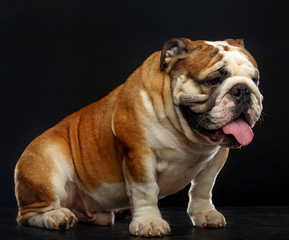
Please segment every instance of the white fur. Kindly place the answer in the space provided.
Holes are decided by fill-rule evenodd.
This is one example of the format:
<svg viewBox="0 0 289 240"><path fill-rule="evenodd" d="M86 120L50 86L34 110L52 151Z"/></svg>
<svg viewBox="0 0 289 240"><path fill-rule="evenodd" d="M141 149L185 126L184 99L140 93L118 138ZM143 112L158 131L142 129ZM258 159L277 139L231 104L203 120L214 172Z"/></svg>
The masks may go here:
<svg viewBox="0 0 289 240"><path fill-rule="evenodd" d="M160 122L152 113L150 121L145 121L143 122L145 134L149 144L155 155L156 167L156 179L158 190L159 188L158 195L160 197L177 192L183 188L202 171L207 168L208 165L212 160L217 152L219 151L220 147L215 145L211 145L211 150L207 151L210 147L207 144L205 147L207 152L204 152L202 144L198 144L199 139L188 126L184 126L187 128L186 134L190 134L190 138L183 137L185 136L180 137L180 134L174 126L174 122ZM149 112L151 112L152 108L151 102L146 98L147 94L143 91L141 92L144 108Z"/></svg>
<svg viewBox="0 0 289 240"><path fill-rule="evenodd" d="M67 161L63 155L62 152L63 151L58 145L50 143L43 149L45 149L45 153L53 162L55 169L56 170L52 172L52 183L54 187L56 201L54 203L54 207L55 209L66 203L67 197L67 193L65 189L66 183L69 181L75 181L75 172L74 168L71 167L71 165L67 164Z"/></svg>
<svg viewBox="0 0 289 240"><path fill-rule="evenodd" d="M226 67L233 76L243 76L248 78L252 78L258 70L255 68L253 64L249 60L247 56L239 47L230 45L228 42L224 41L215 41L217 42L206 41L205 43L213 46L219 49L219 53L223 55L223 59L217 63L216 64L218 68L224 65L226 65ZM224 51L224 46L225 46L229 47L229 51Z"/></svg>
<svg viewBox="0 0 289 240"><path fill-rule="evenodd" d="M225 225L226 223L225 219L222 214L217 211L214 206L211 199L212 197L212 189L214 185L217 176L220 170L224 160L222 156L226 150L222 147L214 156L206 168L202 170L198 176L193 180L191 184L191 188L189 194L190 199L187 210L190 217L194 225L200 227L207 227L208 225L212 225L215 227L220 227Z"/></svg>
<svg viewBox="0 0 289 240"><path fill-rule="evenodd" d="M157 119L157 116L151 101L149 98L149 97L146 91L142 90L140 92L140 96L142 100L142 104L143 103L145 108L149 114L153 119Z"/></svg>
<svg viewBox="0 0 289 240"><path fill-rule="evenodd" d="M253 111L250 112L251 119L250 126L253 127L258 119L262 111L262 102L263 98L257 86L253 81L252 78L259 74L258 70L250 61L247 56L239 47L230 45L227 41L220 41L214 42L206 41L205 43L213 46L219 49L219 54L222 54L223 58L219 61L209 68L203 70L200 74L199 78L204 78L209 74L225 66L230 75L231 76L225 79L213 94L217 94L214 106L209 113L207 117L209 118L210 122L214 123L207 127L211 129L217 129L231 121L233 116L231 113L230 109L233 102L228 102L226 96L232 87L238 84L244 84L251 90L252 107ZM182 75L172 83L173 87L173 98L176 105L180 103L190 106L191 110L197 112L204 112L205 105L201 103L206 101L209 96L205 94L199 94L200 90L198 85L193 80L185 78L185 75ZM187 124L181 120L180 121L184 127ZM224 46L230 49L225 51ZM178 116L182 119L182 115Z"/></svg>
<svg viewBox="0 0 289 240"><path fill-rule="evenodd" d="M140 93L143 105L150 117L149 120L141 120L144 132L150 148L155 155L154 160L155 168L150 168L156 173L147 184L130 184L131 198L136 198L131 201L136 205L134 209L133 218L130 228L131 234L140 231L138 227L142 222L146 226L144 231L148 232L147 226L148 216L150 220L158 225L161 220L158 209L156 207L156 194L160 197L177 192L184 187L191 181L190 200L188 208L188 212L194 224L199 227L213 226L218 227L226 225L225 218L215 208L211 200L212 194L212 188L216 178L221 168L225 149L203 142L196 133L192 131L183 117L178 108L181 99L190 96L189 101L198 103L204 101L208 97L204 94L199 94L198 86L192 81L182 75L172 83L172 102L175 106L175 114L178 119L168 115L165 119L159 119L153 105L148 93L143 90ZM238 83L245 83L251 90L254 111L250 112L252 116L253 121L256 121L262 110L262 97L258 88L252 80L258 71L249 60L245 54L237 47L231 46L226 42L205 42L216 47L218 47L224 58L209 69L205 69L202 73L203 77L212 72L217 70L225 65L232 76L223 82L217 97L215 107L210 111L209 115L215 120L217 125L230 121L230 108L234 107L234 103L228 100L225 96L232 87ZM224 46L228 46L231 51L224 51ZM183 131L179 132L180 126ZM148 212L147 216L144 211Z"/></svg>
<svg viewBox="0 0 289 240"><path fill-rule="evenodd" d="M170 228L167 222L162 219L161 214L157 206L158 198L177 192L191 182L190 197L188 212L195 226L204 227L211 225L220 227L226 224L224 217L215 208L211 200L213 185L223 163L226 150L217 145L212 144L190 128L187 121L183 117L178 106L182 100L188 104L204 102L209 99L207 94L200 94L200 85L182 75L171 83L171 79L166 75L164 87L169 95L172 88L172 96L168 95L161 100L167 101L162 106L161 101L154 102L153 96L144 90L140 90L139 95L146 113L139 118L139 122L150 150L146 155L142 156L142 160L147 181L143 183L135 182L128 170L125 159L123 159L123 168L125 183L102 183L95 189L90 192L85 191L79 181L73 165L68 163L73 159L66 159L62 149L56 144L46 145L44 154L53 161L52 168L52 186L56 200L54 205L46 208L47 212L43 213L32 212L28 221L30 225L52 229L68 228L74 225L77 219L73 212L77 212L83 221L88 220L96 224L107 225L113 224L114 218L113 210L130 206L132 211L132 221L129 228L132 234L142 236L162 236L170 233ZM251 78L259 72L240 49L230 45L226 42L205 42L219 49L224 58L208 69L204 69L200 74L204 76L226 65L231 76L223 82L214 106L208 116L218 125L230 120L230 109L235 104L226 98L227 93L236 83L244 83L250 88L253 107L247 111L252 120L251 127L255 124L262 110L262 96ZM230 51L224 51L224 46L229 47ZM170 55L164 61L169 61ZM74 200L75 195L80 199ZM44 173L47 169L41 169ZM64 207L72 207L70 210ZM139 114L144 114L141 110Z"/></svg>
<svg viewBox="0 0 289 240"><path fill-rule="evenodd" d="M118 209L125 208L129 207L129 199L126 192L125 183L104 183L99 187L91 194L96 203L96 205L98 205L101 210L109 209L113 210L114 209Z"/></svg>
<svg viewBox="0 0 289 240"><path fill-rule="evenodd" d="M66 159L61 153L61 149L57 145L51 144L45 148L46 154L50 156L55 166L55 171L52 172L52 183L53 183L56 200L53 207L55 209L59 208L60 206L65 207L69 205L75 201L74 197L74 192L77 191L79 195L83 204L84 211L91 215L101 215L100 213L103 211L125 208L129 207L129 199L126 193L125 183L103 183L96 189L92 192L88 192L84 190L79 182L74 169L71 165L67 164L68 159ZM95 223L97 221L99 225L101 220L99 216L99 219L95 219ZM74 184L73 188L66 186L69 184Z"/></svg>

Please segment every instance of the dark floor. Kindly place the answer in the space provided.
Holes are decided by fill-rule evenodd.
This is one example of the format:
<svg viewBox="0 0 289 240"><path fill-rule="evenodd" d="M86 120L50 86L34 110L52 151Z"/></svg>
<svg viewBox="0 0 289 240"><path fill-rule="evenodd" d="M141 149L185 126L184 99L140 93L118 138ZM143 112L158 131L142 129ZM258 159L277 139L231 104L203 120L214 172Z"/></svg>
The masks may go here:
<svg viewBox="0 0 289 240"><path fill-rule="evenodd" d="M164 219L168 221L171 227L172 235L162 239L170 239L217 240L225 239L234 240L260 240L258 239L282 240L289 239L289 207L227 207L217 209L222 212L226 218L227 222L227 227L220 229L198 229L193 227L187 214L185 209L161 209L162 214ZM130 236L128 231L129 219L116 222L112 227L103 227L81 223L77 223L75 227L66 231L50 231L41 229L18 226L15 220L17 213L17 209L8 209L0 208L0 240L20 239L23 240L27 239L44 240L48 239L73 240L106 239L104 240L115 239L125 239L136 240L141 238Z"/></svg>

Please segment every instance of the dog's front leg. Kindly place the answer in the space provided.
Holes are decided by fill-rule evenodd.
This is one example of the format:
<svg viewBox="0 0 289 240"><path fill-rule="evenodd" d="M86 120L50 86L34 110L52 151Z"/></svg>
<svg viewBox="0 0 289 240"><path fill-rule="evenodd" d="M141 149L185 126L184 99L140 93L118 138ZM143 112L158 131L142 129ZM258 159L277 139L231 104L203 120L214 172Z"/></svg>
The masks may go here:
<svg viewBox="0 0 289 240"><path fill-rule="evenodd" d="M229 150L224 148L220 148L219 152L215 155L206 168L199 173L192 182L189 194L190 199L188 209L188 213L194 225L195 226L201 228L219 228L225 226L226 222L224 217L221 213L216 210L211 198L212 198L212 189L214 185L216 177L223 166L228 155Z"/></svg>
<svg viewBox="0 0 289 240"><path fill-rule="evenodd" d="M159 210L157 205L158 201L159 187L157 183L154 165L155 159L152 157L148 157L142 161L137 160L133 159L128 159L123 163L125 163L124 170L126 180L127 190L130 200L132 215L132 220L129 227L130 233L137 236L150 237L156 236L158 237L170 234L170 228L167 222L161 218L161 214Z"/></svg>

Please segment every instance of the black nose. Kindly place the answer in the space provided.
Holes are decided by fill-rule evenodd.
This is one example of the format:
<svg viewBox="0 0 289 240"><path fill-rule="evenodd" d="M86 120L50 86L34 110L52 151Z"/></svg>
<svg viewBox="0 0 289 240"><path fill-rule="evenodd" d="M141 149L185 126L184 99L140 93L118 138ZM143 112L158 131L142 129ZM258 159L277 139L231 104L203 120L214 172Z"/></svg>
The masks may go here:
<svg viewBox="0 0 289 240"><path fill-rule="evenodd" d="M249 88L246 85L242 84L238 84L234 86L229 92L237 101L241 101L246 102L250 101L251 98L250 97L251 92Z"/></svg>

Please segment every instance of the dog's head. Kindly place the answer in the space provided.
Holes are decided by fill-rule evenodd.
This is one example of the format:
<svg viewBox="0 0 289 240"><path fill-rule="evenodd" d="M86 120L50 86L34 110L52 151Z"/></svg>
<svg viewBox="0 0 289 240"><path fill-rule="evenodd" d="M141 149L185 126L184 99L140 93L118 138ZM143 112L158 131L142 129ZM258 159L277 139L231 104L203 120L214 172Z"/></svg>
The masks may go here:
<svg viewBox="0 0 289 240"><path fill-rule="evenodd" d="M180 38L174 38L166 42L162 50L160 66L161 71L165 71L170 76L173 101L180 111L193 131L196 131L211 142L216 143L222 146L236 148L249 144L253 138L253 133L251 129L259 118L262 110L262 96L259 90L259 73L256 62L249 52L245 48L242 40L234 40L230 39L223 41L212 42L206 41L192 41L188 39Z"/></svg>

